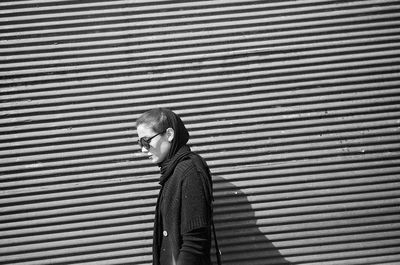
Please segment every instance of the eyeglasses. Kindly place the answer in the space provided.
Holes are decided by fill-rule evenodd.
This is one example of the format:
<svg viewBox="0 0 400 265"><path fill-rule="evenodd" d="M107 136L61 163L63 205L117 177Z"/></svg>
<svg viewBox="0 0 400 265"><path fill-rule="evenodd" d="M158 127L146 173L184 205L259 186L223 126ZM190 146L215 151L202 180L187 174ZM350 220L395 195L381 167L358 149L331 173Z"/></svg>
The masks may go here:
<svg viewBox="0 0 400 265"><path fill-rule="evenodd" d="M165 133L163 132L159 133L157 133L157 134L149 138L140 138L138 141L138 143L140 147L141 148L145 147L148 151L150 148L150 144L152 139L159 135Z"/></svg>

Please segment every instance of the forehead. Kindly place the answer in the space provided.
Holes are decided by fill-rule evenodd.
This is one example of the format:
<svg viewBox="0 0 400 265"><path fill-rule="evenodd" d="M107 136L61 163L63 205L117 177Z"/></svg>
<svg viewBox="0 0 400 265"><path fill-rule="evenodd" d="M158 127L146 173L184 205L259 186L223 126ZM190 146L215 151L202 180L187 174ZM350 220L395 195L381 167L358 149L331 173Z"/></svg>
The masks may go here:
<svg viewBox="0 0 400 265"><path fill-rule="evenodd" d="M153 129L145 124L141 124L137 127L137 131L139 138L145 137L149 137L153 135L154 135L155 131L154 133Z"/></svg>

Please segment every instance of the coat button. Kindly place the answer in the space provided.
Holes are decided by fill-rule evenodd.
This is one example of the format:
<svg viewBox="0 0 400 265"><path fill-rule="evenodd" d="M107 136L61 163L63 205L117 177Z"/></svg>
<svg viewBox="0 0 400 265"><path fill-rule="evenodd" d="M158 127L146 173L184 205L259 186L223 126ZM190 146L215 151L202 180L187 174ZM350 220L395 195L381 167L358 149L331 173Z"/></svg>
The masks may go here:
<svg viewBox="0 0 400 265"><path fill-rule="evenodd" d="M166 237L168 236L168 232L164 230L163 232L163 236Z"/></svg>

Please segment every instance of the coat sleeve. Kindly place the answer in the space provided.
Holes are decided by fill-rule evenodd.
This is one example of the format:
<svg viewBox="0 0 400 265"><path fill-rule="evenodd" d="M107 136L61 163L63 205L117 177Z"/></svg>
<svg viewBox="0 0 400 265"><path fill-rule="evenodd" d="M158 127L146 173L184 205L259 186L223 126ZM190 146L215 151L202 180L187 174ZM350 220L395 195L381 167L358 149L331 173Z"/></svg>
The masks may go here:
<svg viewBox="0 0 400 265"><path fill-rule="evenodd" d="M201 180L202 176L194 169L189 171L182 184L181 219L181 225L182 245L178 260L178 265L196 264L200 264L201 260L207 259L209 255L211 236L211 232L210 228L211 222L211 206L204 189L205 182Z"/></svg>
<svg viewBox="0 0 400 265"><path fill-rule="evenodd" d="M183 242L178 259L177 265L200 265L205 264L204 261L208 260L209 250L209 236L210 232L208 228L201 228L185 233L183 236Z"/></svg>
<svg viewBox="0 0 400 265"><path fill-rule="evenodd" d="M189 231L204 227L209 227L211 224L211 202L205 192L208 188L203 186L207 183L201 179L204 177L198 172L194 169L187 171L184 180L182 184L181 205L181 233L183 234Z"/></svg>

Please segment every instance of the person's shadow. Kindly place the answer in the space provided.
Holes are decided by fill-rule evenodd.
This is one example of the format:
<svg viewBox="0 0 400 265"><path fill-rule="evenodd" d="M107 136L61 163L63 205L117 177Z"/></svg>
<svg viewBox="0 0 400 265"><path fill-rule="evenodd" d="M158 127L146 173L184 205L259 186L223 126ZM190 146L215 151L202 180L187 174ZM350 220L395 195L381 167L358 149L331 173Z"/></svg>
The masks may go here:
<svg viewBox="0 0 400 265"><path fill-rule="evenodd" d="M222 254L222 265L293 265L285 259L278 250L267 237L267 236L260 231L256 223L256 219L255 214L247 197L240 189L228 181L218 176L213 176L214 194L214 220L219 247ZM212 256L213 264L216 264L216 260L215 251L212 251Z"/></svg>

